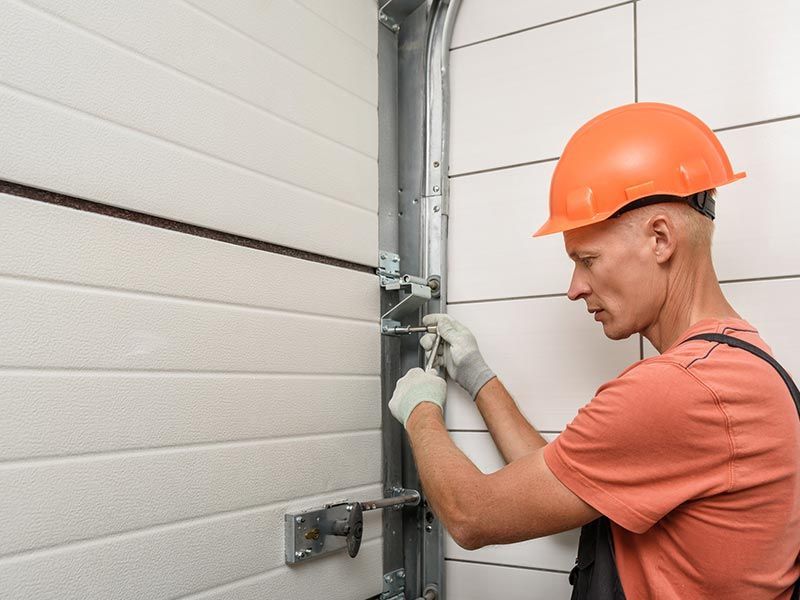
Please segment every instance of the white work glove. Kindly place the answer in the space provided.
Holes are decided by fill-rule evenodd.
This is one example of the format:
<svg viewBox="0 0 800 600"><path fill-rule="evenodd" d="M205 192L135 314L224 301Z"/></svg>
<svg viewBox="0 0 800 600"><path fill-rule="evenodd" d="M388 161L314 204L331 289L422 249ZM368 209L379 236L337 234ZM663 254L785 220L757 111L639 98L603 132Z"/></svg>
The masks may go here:
<svg viewBox="0 0 800 600"><path fill-rule="evenodd" d="M443 356L438 356L433 363L434 369L444 363L448 375L470 394L474 401L480 389L495 375L485 362L478 348L477 342L473 334L462 324L448 315L440 313L432 313L423 317L423 325L436 325L438 334L442 337L437 355L443 352ZM437 334L427 333L420 338L420 344L426 351L426 361L429 356Z"/></svg>
<svg viewBox="0 0 800 600"><path fill-rule="evenodd" d="M437 405L443 413L446 396L446 383L443 378L439 377L434 369L426 371L418 367L410 370L398 381L395 390L389 403L389 408L393 416L405 426L412 411L422 402L430 402Z"/></svg>

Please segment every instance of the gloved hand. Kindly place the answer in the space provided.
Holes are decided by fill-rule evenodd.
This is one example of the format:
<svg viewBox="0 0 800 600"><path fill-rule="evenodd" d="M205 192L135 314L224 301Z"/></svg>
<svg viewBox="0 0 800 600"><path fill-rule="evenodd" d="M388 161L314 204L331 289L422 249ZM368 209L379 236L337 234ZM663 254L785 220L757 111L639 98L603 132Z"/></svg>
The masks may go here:
<svg viewBox="0 0 800 600"><path fill-rule="evenodd" d="M440 313L432 313L423 317L423 325L436 325L444 343L440 343L439 352L444 348L442 357L434 359L433 368L440 366L443 362L449 376L468 392L473 401L485 383L495 376L484 360L478 348L477 342L473 334L462 324L448 315ZM428 333L420 337L420 343L425 350L427 359L433 346L436 334Z"/></svg>
<svg viewBox="0 0 800 600"><path fill-rule="evenodd" d="M446 381L437 375L434 369L426 371L418 367L410 370L398 381L395 390L389 403L389 408L394 417L405 426L412 411L422 402L430 402L436 404L443 412L446 395Z"/></svg>

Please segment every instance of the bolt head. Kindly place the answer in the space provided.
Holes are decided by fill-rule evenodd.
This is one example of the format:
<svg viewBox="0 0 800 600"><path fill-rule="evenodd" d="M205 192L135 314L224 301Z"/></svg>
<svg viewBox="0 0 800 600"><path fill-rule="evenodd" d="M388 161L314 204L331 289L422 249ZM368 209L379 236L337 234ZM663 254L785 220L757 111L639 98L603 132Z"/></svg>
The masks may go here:
<svg viewBox="0 0 800 600"><path fill-rule="evenodd" d="M381 254L380 257L383 261L384 260L387 258L386 255L387 254Z"/></svg>
<svg viewBox="0 0 800 600"><path fill-rule="evenodd" d="M425 528L426 532L432 532L433 529L431 525L427 525Z"/></svg>
<svg viewBox="0 0 800 600"><path fill-rule="evenodd" d="M400 26L396 24L392 26L392 31L396 32L399 31Z"/></svg>
<svg viewBox="0 0 800 600"><path fill-rule="evenodd" d="M295 556L297 559L301 559L305 557L305 554L301 551L297 551L295 552Z"/></svg>
<svg viewBox="0 0 800 600"><path fill-rule="evenodd" d="M296 517L296 521L298 524L303 523L304 523L305 519L301 516L297 516L299 517Z"/></svg>
<svg viewBox="0 0 800 600"><path fill-rule="evenodd" d="M349 512L351 512L353 510L353 506L351 505L347 505L346 507L346 511Z"/></svg>
<svg viewBox="0 0 800 600"><path fill-rule="evenodd" d="M440 206L436 205L433 209L434 212L437 213L440 211Z"/></svg>
<svg viewBox="0 0 800 600"><path fill-rule="evenodd" d="M311 555L312 553L312 549L308 548L304 550L306 555Z"/></svg>
<svg viewBox="0 0 800 600"><path fill-rule="evenodd" d="M392 580L391 576L387 574L387 575L384 576L384 580L387 582L391 582Z"/></svg>
<svg viewBox="0 0 800 600"><path fill-rule="evenodd" d="M434 168L438 168L440 165L441 164L437 161L434 161L433 164Z"/></svg>
<svg viewBox="0 0 800 600"><path fill-rule="evenodd" d="M435 192L439 192L439 186L435 186L437 185L433 186L433 191Z"/></svg>
<svg viewBox="0 0 800 600"><path fill-rule="evenodd" d="M397 574L398 578L405 578L405 574L404 570L399 570Z"/></svg>

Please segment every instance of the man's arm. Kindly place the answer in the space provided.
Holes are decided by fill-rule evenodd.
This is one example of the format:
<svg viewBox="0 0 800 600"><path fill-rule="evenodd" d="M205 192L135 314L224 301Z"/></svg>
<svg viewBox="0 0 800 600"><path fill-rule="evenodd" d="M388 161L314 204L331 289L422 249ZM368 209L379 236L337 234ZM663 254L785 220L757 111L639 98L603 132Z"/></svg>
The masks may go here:
<svg viewBox="0 0 800 600"><path fill-rule="evenodd" d="M512 397L498 378L494 377L487 382L478 392L475 402L497 447L508 464L519 458L547 445L547 442L521 413Z"/></svg>
<svg viewBox="0 0 800 600"><path fill-rule="evenodd" d="M434 362L434 366L444 366L448 374L475 402L485 421L495 443L508 464L538 448L545 446L546 442L520 412L511 396L486 363L480 352L474 335L462 324L448 315L440 313L433 313L423 317L423 325L435 325L444 343L439 346L440 355ZM436 335L429 332L420 339L421 346L429 353L432 349Z"/></svg>
<svg viewBox="0 0 800 600"><path fill-rule="evenodd" d="M599 513L575 495L555 478L544 461L540 447L492 474L485 475L456 447L449 436L439 407L428 402L421 402L413 410L405 423L417 467L425 494L434 511L460 546L472 550L490 544L511 543L543 536L574 528L597 518Z"/></svg>

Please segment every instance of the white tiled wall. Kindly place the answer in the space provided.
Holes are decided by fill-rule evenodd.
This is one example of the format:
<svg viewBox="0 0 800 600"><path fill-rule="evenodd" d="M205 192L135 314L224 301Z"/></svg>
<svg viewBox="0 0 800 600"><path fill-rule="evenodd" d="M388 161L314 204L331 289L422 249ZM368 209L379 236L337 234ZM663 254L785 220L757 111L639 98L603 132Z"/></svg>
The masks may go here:
<svg viewBox="0 0 800 600"><path fill-rule="evenodd" d="M644 0L619 6L588 0L542 2L464 0L452 41L452 144L448 311L472 328L488 361L510 389L525 415L541 430L556 435L601 384L640 357L638 338L611 343L585 312L583 304L570 303L564 295L572 272L560 235L534 239L530 236L546 218L549 180L564 143L581 123L609 107L637 100L678 103L716 127L736 169L748 171L747 179L720 190L714 255L720 278L727 296L743 316L755 324L787 367L800 375L800 326L795 307L800 291L800 253L794 225L800 214L793 190L799 187L800 119L787 118L800 115L800 41L795 32L800 16L796 1ZM566 574L574 562L577 531L545 539L466 552L449 539L446 545L448 590L460 600L491 598L502 588L505 598L569 598ZM492 471L503 463L475 407L457 387L451 387L446 420L456 442L483 471Z"/></svg>

